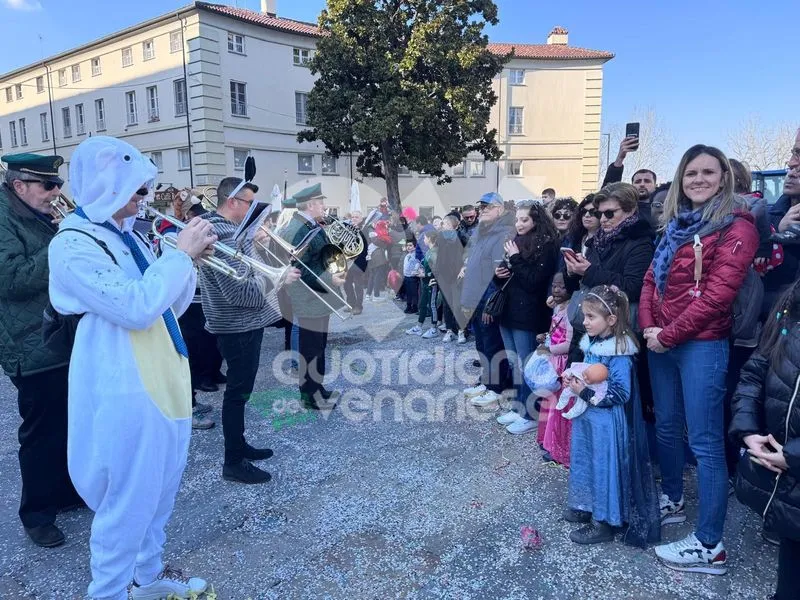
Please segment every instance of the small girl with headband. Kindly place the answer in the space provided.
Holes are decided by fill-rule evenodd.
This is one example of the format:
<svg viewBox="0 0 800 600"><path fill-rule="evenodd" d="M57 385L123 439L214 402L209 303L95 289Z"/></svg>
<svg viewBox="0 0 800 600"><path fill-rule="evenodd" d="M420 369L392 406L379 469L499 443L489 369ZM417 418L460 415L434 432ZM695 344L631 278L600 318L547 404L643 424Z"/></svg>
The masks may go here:
<svg viewBox="0 0 800 600"><path fill-rule="evenodd" d="M605 390L601 397L580 377L566 376L565 383L586 406L585 411L572 420L571 459L567 510L564 515L566 521L584 525L570 534L570 540L580 544L592 544L612 541L617 530L623 530L623 541L643 547L660 539L660 516L654 478L649 455L633 358L638 351L638 345L629 325L629 303L626 295L615 287L596 286L585 295L582 305L586 333L579 344L587 364L603 364L608 372Z"/></svg>

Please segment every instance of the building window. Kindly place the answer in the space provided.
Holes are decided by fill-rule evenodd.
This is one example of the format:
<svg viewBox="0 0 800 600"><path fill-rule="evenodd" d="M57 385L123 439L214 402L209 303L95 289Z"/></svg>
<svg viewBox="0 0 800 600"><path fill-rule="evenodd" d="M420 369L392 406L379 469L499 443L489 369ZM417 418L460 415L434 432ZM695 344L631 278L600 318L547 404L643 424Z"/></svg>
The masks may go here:
<svg viewBox="0 0 800 600"><path fill-rule="evenodd" d="M125 93L125 99L127 118L127 125L136 125L138 122L137 108L136 101L136 95L135 91L131 91Z"/></svg>
<svg viewBox="0 0 800 600"><path fill-rule="evenodd" d="M43 76L38 76L36 79L36 85L37 93L43 93L44 91L44 80Z"/></svg>
<svg viewBox="0 0 800 600"><path fill-rule="evenodd" d="M80 65L72 65L71 70L71 78L73 83L79 82L81 80Z"/></svg>
<svg viewBox="0 0 800 600"><path fill-rule="evenodd" d="M518 177L522 175L522 160L512 160L507 162L507 175L509 176Z"/></svg>
<svg viewBox="0 0 800 600"><path fill-rule="evenodd" d="M48 142L50 138L49 137L48 115L45 111L45 113L40 113L40 118L41 136L42 142Z"/></svg>
<svg viewBox="0 0 800 600"><path fill-rule="evenodd" d="M186 83L185 79L180 79L173 82L175 117L184 116L187 114L187 96Z"/></svg>
<svg viewBox="0 0 800 600"><path fill-rule="evenodd" d="M106 128L105 118L104 103L104 99L96 99L95 102L96 126L96 131L104 131Z"/></svg>
<svg viewBox="0 0 800 600"><path fill-rule="evenodd" d="M66 86L67 82L66 69L60 69L58 72L59 87L61 87Z"/></svg>
<svg viewBox="0 0 800 600"><path fill-rule="evenodd" d="M249 150L243 149L234 149L234 169L239 171L244 169L246 160L249 155Z"/></svg>
<svg viewBox="0 0 800 600"><path fill-rule="evenodd" d="M231 114L234 116L247 116L246 87L246 83L231 81L230 84L231 108Z"/></svg>
<svg viewBox="0 0 800 600"><path fill-rule="evenodd" d="M142 44L143 60L146 61L153 59L155 56L154 41L151 39L143 42Z"/></svg>
<svg viewBox="0 0 800 600"><path fill-rule="evenodd" d="M525 69L511 69L509 76L509 83L512 85L524 85L525 73Z"/></svg>
<svg viewBox="0 0 800 600"><path fill-rule="evenodd" d="M230 32L228 32L228 48L229 52L240 54L245 54L245 39L243 35Z"/></svg>
<svg viewBox="0 0 800 600"><path fill-rule="evenodd" d="M148 112L148 121L151 122L159 121L158 95L156 86L152 86L147 88L146 89L146 93Z"/></svg>
<svg viewBox="0 0 800 600"><path fill-rule="evenodd" d="M132 48L130 47L126 47L121 50L122 62L122 67L128 67L133 65L133 61Z"/></svg>
<svg viewBox="0 0 800 600"><path fill-rule="evenodd" d="M72 137L71 118L70 107L63 107L62 110L63 136L66 138Z"/></svg>
<svg viewBox="0 0 800 600"><path fill-rule="evenodd" d="M150 152L150 157L152 161L156 166L159 172L163 172L163 157L161 151Z"/></svg>
<svg viewBox="0 0 800 600"><path fill-rule="evenodd" d="M457 177L465 177L465 161L462 161L461 163L452 167L452 176Z"/></svg>
<svg viewBox="0 0 800 600"><path fill-rule="evenodd" d="M183 48L182 31L175 31L170 33L170 53L180 52Z"/></svg>
<svg viewBox="0 0 800 600"><path fill-rule="evenodd" d="M178 148L178 170L188 170L190 167L190 152L189 148Z"/></svg>
<svg viewBox="0 0 800 600"><path fill-rule="evenodd" d="M296 116L296 124L301 125L307 125L307 109L308 93L295 92Z"/></svg>
<svg viewBox="0 0 800 600"><path fill-rule="evenodd" d="M16 126L16 121L10 121L9 124L10 139L11 147L16 147L18 146Z"/></svg>
<svg viewBox="0 0 800 600"><path fill-rule="evenodd" d="M470 160L469 163L469 171L470 177L485 177L485 160Z"/></svg>
<svg viewBox="0 0 800 600"><path fill-rule="evenodd" d="M26 118L19 118L19 124L20 142L21 146L27 146L28 142L27 141Z"/></svg>
<svg viewBox="0 0 800 600"><path fill-rule="evenodd" d="M509 107L509 117L508 130L510 135L521 135L523 132L523 107Z"/></svg>
<svg viewBox="0 0 800 600"><path fill-rule="evenodd" d="M85 122L84 108L83 104L78 104L75 106L76 122L76 135L83 135L86 133Z"/></svg>
<svg viewBox="0 0 800 600"><path fill-rule="evenodd" d="M309 49L295 48L293 50L293 65L304 66L308 64L310 60L310 56L311 52Z"/></svg>
<svg viewBox="0 0 800 600"><path fill-rule="evenodd" d="M400 176L411 176L410 170L408 167L401 165L400 164L397 168L398 174Z"/></svg>
<svg viewBox="0 0 800 600"><path fill-rule="evenodd" d="M336 158L328 154L324 154L322 158L322 171L321 171L323 175L333 175L337 174L337 162Z"/></svg>
<svg viewBox="0 0 800 600"><path fill-rule="evenodd" d="M101 75L102 71L101 66L101 61L100 57L96 57L91 60L91 66L92 76L97 76Z"/></svg>
<svg viewBox="0 0 800 600"><path fill-rule="evenodd" d="M16 99L20 101L23 97L23 93L22 86L21 84L16 84L15 87L16 95Z"/></svg>
<svg viewBox="0 0 800 600"><path fill-rule="evenodd" d="M7 87L5 91L6 91L6 101L9 103L13 102L13 94L12 89L11 87Z"/></svg>
<svg viewBox="0 0 800 600"><path fill-rule="evenodd" d="M298 154L298 173L310 174L314 172L313 161L313 154Z"/></svg>

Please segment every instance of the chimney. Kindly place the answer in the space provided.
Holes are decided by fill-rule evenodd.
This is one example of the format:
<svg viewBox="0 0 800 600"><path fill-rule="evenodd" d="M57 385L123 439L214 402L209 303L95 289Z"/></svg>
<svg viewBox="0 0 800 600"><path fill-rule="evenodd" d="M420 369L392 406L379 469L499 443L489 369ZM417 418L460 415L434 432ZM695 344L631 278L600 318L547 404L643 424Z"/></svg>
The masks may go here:
<svg viewBox="0 0 800 600"><path fill-rule="evenodd" d="M276 16L276 0L261 0L261 13L266 14L270 16Z"/></svg>
<svg viewBox="0 0 800 600"><path fill-rule="evenodd" d="M568 30L560 26L556 26L550 33L547 38L547 45L568 45Z"/></svg>

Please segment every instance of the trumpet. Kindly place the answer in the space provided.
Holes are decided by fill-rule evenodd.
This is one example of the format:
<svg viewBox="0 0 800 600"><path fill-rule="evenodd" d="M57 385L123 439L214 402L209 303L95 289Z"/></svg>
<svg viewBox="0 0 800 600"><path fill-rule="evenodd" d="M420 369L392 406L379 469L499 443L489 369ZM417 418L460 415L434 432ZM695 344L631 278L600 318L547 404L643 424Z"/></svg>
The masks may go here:
<svg viewBox="0 0 800 600"><path fill-rule="evenodd" d="M50 202L51 208L51 213L53 217L63 219L67 217L76 207L73 202L61 193L59 196L55 198Z"/></svg>
<svg viewBox="0 0 800 600"><path fill-rule="evenodd" d="M309 268L300 258L310 243L310 239L303 245L293 247L263 224L259 227L272 240L290 257L286 266L291 266L292 261L313 275L320 285L339 302L352 311L352 306L331 286ZM341 320L347 320L349 315L344 315L329 302L316 290L301 278L298 281ZM283 260L265 243L258 241L257 246L279 264L284 264ZM331 273L341 272L341 270L332 270L330 266L340 264L335 262L325 263Z"/></svg>
<svg viewBox="0 0 800 600"><path fill-rule="evenodd" d="M253 273L257 273L266 276L276 287L285 277L288 267L278 268L267 265L243 253L239 250L216 241L211 247L217 252L242 263L244 267L244 271L240 273L239 270L215 255L199 259L199 263L237 281L243 281ZM164 220L180 230L187 226L183 222L176 218L162 213L151 207L146 210L153 216L152 231L153 236L161 243L171 248L176 248L177 244L176 239L159 232L157 226L159 220Z"/></svg>

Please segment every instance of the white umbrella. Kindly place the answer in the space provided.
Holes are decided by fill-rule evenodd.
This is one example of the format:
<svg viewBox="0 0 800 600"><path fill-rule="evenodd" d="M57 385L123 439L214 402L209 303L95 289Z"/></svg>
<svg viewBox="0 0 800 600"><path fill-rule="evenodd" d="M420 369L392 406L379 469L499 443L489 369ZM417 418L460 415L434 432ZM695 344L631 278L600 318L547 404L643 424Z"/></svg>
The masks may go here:
<svg viewBox="0 0 800 600"><path fill-rule="evenodd" d="M362 211L360 199L360 195L357 181L353 181L351 188L350 197L350 211L351 213L355 211L361 212Z"/></svg>
<svg viewBox="0 0 800 600"><path fill-rule="evenodd" d="M275 184L273 188L270 197L271 197L272 211L277 210L281 208L281 204L283 197L278 184Z"/></svg>

